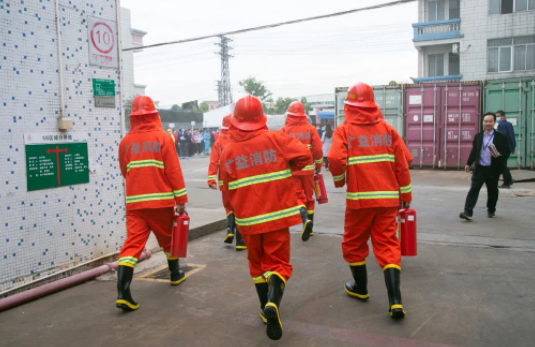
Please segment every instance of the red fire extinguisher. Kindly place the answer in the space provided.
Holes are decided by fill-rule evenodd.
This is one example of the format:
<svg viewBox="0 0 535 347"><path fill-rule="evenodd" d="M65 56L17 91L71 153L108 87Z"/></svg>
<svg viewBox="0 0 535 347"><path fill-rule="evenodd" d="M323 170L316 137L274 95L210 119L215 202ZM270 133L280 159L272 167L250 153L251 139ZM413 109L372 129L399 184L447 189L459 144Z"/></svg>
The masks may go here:
<svg viewBox="0 0 535 347"><path fill-rule="evenodd" d="M315 174L314 178L314 182L316 198L318 204L323 204L328 203L328 199L325 185L323 175L321 174Z"/></svg>
<svg viewBox="0 0 535 347"><path fill-rule="evenodd" d="M400 231L401 255L403 256L417 256L417 240L416 217L416 210L409 208L407 209L402 209L399 211L400 223Z"/></svg>
<svg viewBox="0 0 535 347"><path fill-rule="evenodd" d="M187 254L187 250L189 227L190 219L187 214L177 214L174 219L174 223L172 239L172 245L170 255L172 257L185 258Z"/></svg>

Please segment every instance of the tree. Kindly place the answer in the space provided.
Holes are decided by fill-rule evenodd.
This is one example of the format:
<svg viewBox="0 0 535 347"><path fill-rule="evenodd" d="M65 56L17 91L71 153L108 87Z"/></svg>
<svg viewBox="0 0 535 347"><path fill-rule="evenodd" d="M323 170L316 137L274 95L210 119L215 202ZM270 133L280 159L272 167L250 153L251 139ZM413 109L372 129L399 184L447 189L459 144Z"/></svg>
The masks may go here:
<svg viewBox="0 0 535 347"><path fill-rule="evenodd" d="M176 111L181 110L181 108L178 104L174 104L173 106L172 104L171 110Z"/></svg>
<svg viewBox="0 0 535 347"><path fill-rule="evenodd" d="M204 112L202 113L208 112L209 108L208 104L206 102L202 102L200 105L200 112Z"/></svg>
<svg viewBox="0 0 535 347"><path fill-rule="evenodd" d="M296 100L293 98L286 97L286 98L279 97L271 108L268 109L268 114L272 114L279 115L285 114L290 104Z"/></svg>
<svg viewBox="0 0 535 347"><path fill-rule="evenodd" d="M254 96L258 97L261 101L265 101L267 99L272 95L270 91L265 87L262 81L257 81L255 77L251 76L239 82L239 85L244 88L245 92Z"/></svg>
<svg viewBox="0 0 535 347"><path fill-rule="evenodd" d="M391 81L390 81L388 85L391 86L397 86L398 84L399 83L394 80L393 80Z"/></svg>
<svg viewBox="0 0 535 347"><path fill-rule="evenodd" d="M308 103L307 99L306 97L302 97L300 101L304 105L305 111L305 112L307 115L310 114L310 113L312 109L311 103Z"/></svg>

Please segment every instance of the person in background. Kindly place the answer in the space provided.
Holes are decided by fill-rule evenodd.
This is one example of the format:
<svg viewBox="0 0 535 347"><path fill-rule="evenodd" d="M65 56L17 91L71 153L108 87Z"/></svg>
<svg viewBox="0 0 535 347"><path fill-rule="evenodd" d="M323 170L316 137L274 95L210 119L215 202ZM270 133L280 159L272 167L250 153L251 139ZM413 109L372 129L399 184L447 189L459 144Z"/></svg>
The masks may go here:
<svg viewBox="0 0 535 347"><path fill-rule="evenodd" d="M195 146L195 153L199 155L202 153L202 147L201 149L202 141L202 135L200 131L199 130L195 130L194 136Z"/></svg>
<svg viewBox="0 0 535 347"><path fill-rule="evenodd" d="M211 143L210 139L211 135L209 131L210 130L204 129L203 139L204 143L204 155L210 155L210 148L211 150L210 143Z"/></svg>
<svg viewBox="0 0 535 347"><path fill-rule="evenodd" d="M177 139L178 138L174 136L172 131L169 127L167 130L167 132L171 137L173 139L173 143L175 143Z"/></svg>
<svg viewBox="0 0 535 347"><path fill-rule="evenodd" d="M172 133L172 134L174 138L176 152L179 153L179 145L178 134L173 128Z"/></svg>
<svg viewBox="0 0 535 347"><path fill-rule="evenodd" d="M509 153L507 156L503 156L504 163L503 178L504 183L499 187L502 188L509 189L514 182L511 174L507 164L510 154L514 154L516 149L516 141L513 126L510 122L506 120L505 112L500 110L496 113L500 120L497 129L500 133L506 136L509 147Z"/></svg>
<svg viewBox="0 0 535 347"><path fill-rule="evenodd" d="M181 159L185 159L189 156L188 151L189 150L188 145L187 134L185 130L185 128L181 128L179 135L180 151L180 155Z"/></svg>
<svg viewBox="0 0 535 347"><path fill-rule="evenodd" d="M195 154L195 148L193 136L193 131L190 129L187 130L188 142L188 154L189 152L190 156L194 156Z"/></svg>
<svg viewBox="0 0 535 347"><path fill-rule="evenodd" d="M320 138L321 139L323 135L324 131L320 125L317 125L316 127L318 134ZM325 155L328 154L324 152Z"/></svg>
<svg viewBox="0 0 535 347"><path fill-rule="evenodd" d="M186 279L183 271L179 270L179 259L170 256L175 207L178 213L185 213L185 205L188 201L186 189L178 157L176 153L175 146L170 136L164 132L158 113L151 98L147 96L137 96L132 103L130 118L132 129L120 142L119 151L120 170L126 182L126 218L127 238L120 252L117 267L117 284L118 294L115 306L125 311L133 311L139 308L138 303L133 300L130 290L134 269L152 230L167 256L171 285L176 286Z"/></svg>
<svg viewBox="0 0 535 347"><path fill-rule="evenodd" d="M332 127L329 122L326 126L326 130L323 133L321 140L323 143L323 151L325 166L326 170L329 171L329 162L327 156L328 152L330 149L332 143L332 139L333 133Z"/></svg>
<svg viewBox="0 0 535 347"><path fill-rule="evenodd" d="M349 265L354 281L345 283L345 292L356 299L364 301L368 299L366 259L369 253L368 241L371 237L375 258L383 270L389 304L389 315L396 320L405 317L400 290L401 262L400 243L396 235L397 225L396 217L400 207L400 198L404 208L409 208L412 200L412 190L410 173L404 151L405 146L402 139L393 127L386 122L374 99L373 89L368 84L358 83L348 90L344 108L345 118L344 123L338 126L334 132L332 145L328 156L335 187L340 188L347 184L345 221L342 247L344 259Z"/></svg>
<svg viewBox="0 0 535 347"><path fill-rule="evenodd" d="M471 165L476 164L472 174L471 187L466 198L464 210L460 215L460 219L472 220L473 216L473 210L477 203L478 195L484 183L487 187L488 194L487 209L489 218L494 218L499 194L498 183L499 176L503 173L505 163L504 158L509 157L509 147L506 136L493 129L496 121L496 114L488 112L484 115L483 122L484 131L477 134L474 138L472 148L464 170L468 173L472 170Z"/></svg>

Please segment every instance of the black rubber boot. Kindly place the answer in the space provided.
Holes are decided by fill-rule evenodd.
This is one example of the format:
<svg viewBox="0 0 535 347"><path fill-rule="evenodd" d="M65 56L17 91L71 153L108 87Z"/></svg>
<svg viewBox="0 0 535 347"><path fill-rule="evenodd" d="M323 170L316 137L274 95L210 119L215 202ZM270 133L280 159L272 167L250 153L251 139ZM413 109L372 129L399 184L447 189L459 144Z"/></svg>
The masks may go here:
<svg viewBox="0 0 535 347"><path fill-rule="evenodd" d="M313 226L314 218L314 213L308 213L308 218L312 223ZM314 231L312 230L310 234L311 237L314 236Z"/></svg>
<svg viewBox="0 0 535 347"><path fill-rule="evenodd" d="M119 265L117 268L117 286L118 294L116 302L116 307L121 309L126 312L137 310L140 306L133 299L130 292L130 285L132 281L133 276L134 268L129 266Z"/></svg>
<svg viewBox="0 0 535 347"><path fill-rule="evenodd" d="M306 210L304 207L300 208L300 215L302 220L303 226L301 235L301 239L305 242L309 240L313 227L313 223L310 219L309 221L308 215Z"/></svg>
<svg viewBox="0 0 535 347"><path fill-rule="evenodd" d="M234 240L235 220L234 214L232 212L227 215L227 234L224 240L224 242L228 244L232 244L233 240Z"/></svg>
<svg viewBox="0 0 535 347"><path fill-rule="evenodd" d="M284 280L276 274L274 274L269 277L268 282L268 301L264 309L264 314L267 321L267 327L266 332L268 337L273 340L279 340L282 336L283 330L280 318L280 304L283 294L285 286Z"/></svg>
<svg viewBox="0 0 535 347"><path fill-rule="evenodd" d="M268 297L268 291L269 287L267 282L263 282L261 283L255 283L255 285L258 296L260 303L260 309L259 316L265 325L266 323L267 325L267 320L265 317L264 310L266 303L267 305Z"/></svg>
<svg viewBox="0 0 535 347"><path fill-rule="evenodd" d="M389 307L390 316L396 319L400 319L405 317L405 311L403 310L401 297L400 284L400 270L393 267L391 267L384 270L385 280L388 294L390 309Z"/></svg>
<svg viewBox="0 0 535 347"><path fill-rule="evenodd" d="M367 270L365 262L364 264L355 266L350 265L350 269L352 273L355 282L346 282L345 289L346 293L360 300L365 301L369 299L369 294L367 288Z"/></svg>
<svg viewBox="0 0 535 347"><path fill-rule="evenodd" d="M183 271L179 270L179 260L178 258L176 259L167 259L170 273L170 278L171 284L172 286L176 286L183 282L186 279Z"/></svg>
<svg viewBox="0 0 535 347"><path fill-rule="evenodd" d="M242 251L247 249L247 248L243 239L241 236L240 232L238 230L236 226L235 229L236 241L236 245L235 247L236 251Z"/></svg>

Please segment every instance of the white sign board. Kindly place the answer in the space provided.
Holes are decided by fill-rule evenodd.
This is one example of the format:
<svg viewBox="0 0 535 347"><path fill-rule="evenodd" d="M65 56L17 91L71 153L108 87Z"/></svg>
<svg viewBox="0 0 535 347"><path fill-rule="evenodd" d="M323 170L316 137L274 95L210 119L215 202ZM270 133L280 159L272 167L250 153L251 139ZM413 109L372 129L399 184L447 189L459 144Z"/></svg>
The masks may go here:
<svg viewBox="0 0 535 347"><path fill-rule="evenodd" d="M88 16L88 26L89 60L91 66L92 65L113 68L118 68L118 45L116 31L116 23L112 21L109 21L94 17Z"/></svg>
<svg viewBox="0 0 535 347"><path fill-rule="evenodd" d="M434 119L433 115L424 115L423 121L426 122L433 122L433 117Z"/></svg>
<svg viewBox="0 0 535 347"><path fill-rule="evenodd" d="M517 118L507 118L508 121L514 126L518 125L517 124Z"/></svg>
<svg viewBox="0 0 535 347"><path fill-rule="evenodd" d="M420 95L410 95L409 98L409 104L412 105L421 105L422 101L422 96Z"/></svg>
<svg viewBox="0 0 535 347"><path fill-rule="evenodd" d="M169 128L174 129L175 129L175 123L170 123L168 124Z"/></svg>
<svg viewBox="0 0 535 347"><path fill-rule="evenodd" d="M196 122L195 124L195 121L191 121L191 126L195 126Z"/></svg>
<svg viewBox="0 0 535 347"><path fill-rule="evenodd" d="M56 132L32 132L30 133L24 133L24 142L26 145L37 144L43 144L64 143L87 142L88 135L84 132L68 132L64 133Z"/></svg>

